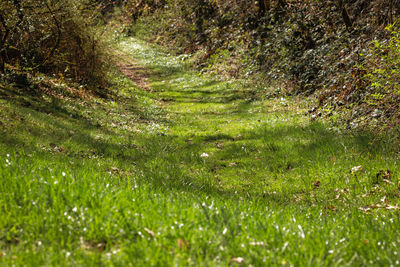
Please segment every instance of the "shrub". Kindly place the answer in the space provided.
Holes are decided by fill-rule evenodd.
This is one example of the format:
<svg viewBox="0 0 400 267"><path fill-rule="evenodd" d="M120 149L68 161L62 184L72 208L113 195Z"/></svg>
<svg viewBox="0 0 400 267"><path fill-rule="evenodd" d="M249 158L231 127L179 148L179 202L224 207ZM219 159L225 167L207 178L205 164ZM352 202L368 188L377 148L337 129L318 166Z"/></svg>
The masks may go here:
<svg viewBox="0 0 400 267"><path fill-rule="evenodd" d="M41 71L47 73L62 73L63 76L72 78L77 81L96 84L101 83L103 79L102 44L99 31L97 26L102 22L99 17L101 5L96 6L88 0L80 0L76 1L68 0L49 1L45 0L5 0L0 5L0 53L1 57L0 64L1 71L5 71L5 65L12 69L17 69L21 71Z"/></svg>
<svg viewBox="0 0 400 267"><path fill-rule="evenodd" d="M400 19L386 28L390 35L390 38L379 40L374 40L371 48L368 53L366 62L362 65L366 73L364 76L367 85L366 90L367 90L365 100L368 105L374 108L373 116L377 117L397 119L400 118L400 112L399 108L400 98Z"/></svg>

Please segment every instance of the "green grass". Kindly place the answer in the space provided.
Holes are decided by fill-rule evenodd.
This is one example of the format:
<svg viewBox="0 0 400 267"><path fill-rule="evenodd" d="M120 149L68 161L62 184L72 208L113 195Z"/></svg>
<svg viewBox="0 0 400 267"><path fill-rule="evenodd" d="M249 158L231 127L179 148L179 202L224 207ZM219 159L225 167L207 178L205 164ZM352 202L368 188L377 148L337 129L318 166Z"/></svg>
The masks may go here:
<svg viewBox="0 0 400 267"><path fill-rule="evenodd" d="M184 62L136 39L126 39L116 48L124 52L128 61L133 60L147 68L151 74L151 92L143 91L115 69L110 74L112 98L108 100L93 98L84 101L71 97L61 99L29 95L25 91L2 83L0 90L0 265L162 265L221 265L238 264L238 258L243 258L243 265L310 266L399 265L400 258L399 211L395 208L399 203L399 158L398 147L384 139L375 141L370 133L342 133L321 122L312 122L303 115L307 107L298 98L257 100L251 99L252 90L239 81L224 82L193 72ZM363 166L363 171L351 172L355 166ZM388 169L393 175L383 174Z"/></svg>

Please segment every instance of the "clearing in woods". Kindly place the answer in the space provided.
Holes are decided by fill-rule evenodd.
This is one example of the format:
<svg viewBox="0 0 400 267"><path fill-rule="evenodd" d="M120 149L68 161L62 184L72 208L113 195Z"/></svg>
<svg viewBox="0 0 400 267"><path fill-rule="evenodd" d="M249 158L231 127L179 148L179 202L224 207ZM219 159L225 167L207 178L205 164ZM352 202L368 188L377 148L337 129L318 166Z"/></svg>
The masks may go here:
<svg viewBox="0 0 400 267"><path fill-rule="evenodd" d="M398 151L387 142L375 140L367 133L342 133L320 122L312 122L304 114L306 107L296 98L256 100L249 96L252 90L239 81L221 81L192 71L184 64L184 58L171 56L139 40L131 38L123 40L115 49L116 67L111 75L113 96L108 100L91 97L80 103L70 97L32 98L5 86L0 87L0 123L1 127L0 152L0 264L13 265L144 265L285 265L289 266L398 265L400 258L398 164Z"/></svg>

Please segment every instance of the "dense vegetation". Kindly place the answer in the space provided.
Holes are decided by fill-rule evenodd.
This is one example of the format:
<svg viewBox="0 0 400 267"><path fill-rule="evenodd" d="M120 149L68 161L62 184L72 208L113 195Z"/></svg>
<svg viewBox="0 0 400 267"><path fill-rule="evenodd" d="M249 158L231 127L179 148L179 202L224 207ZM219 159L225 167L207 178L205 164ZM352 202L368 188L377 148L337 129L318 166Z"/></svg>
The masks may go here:
<svg viewBox="0 0 400 267"><path fill-rule="evenodd" d="M356 0L344 1L340 0L318 1L274 0L250 1L216 1L212 0L192 1L175 0L167 1L148 1L136 0L131 2L142 9L135 9L134 18L140 17L145 31L150 32L151 39L178 49L180 53L196 54L199 66L228 76L241 77L254 81L260 88L263 94L271 94L271 83L278 92L309 94L315 93L319 100L317 114L321 111L327 116L331 116L333 110L338 108L347 109L346 121L353 126L365 120L370 124L387 125L395 125L399 120L398 91L399 63L398 59L399 45L399 23L395 20L400 14L400 2L396 0ZM138 25L131 32L138 31Z"/></svg>
<svg viewBox="0 0 400 267"><path fill-rule="evenodd" d="M100 86L105 82L103 78L105 71L104 66L105 48L101 37L103 33L101 25L106 24L99 10L103 10L104 4L86 0L78 1L64 0L60 1L34 0L4 0L0 5L0 71L4 74L2 78L21 86L36 89L32 84L32 77L39 73L44 73L50 75L55 75L61 78L77 82L81 85L89 84L95 88Z"/></svg>
<svg viewBox="0 0 400 267"><path fill-rule="evenodd" d="M338 120L348 128L354 128L360 125L379 127L396 126L400 120L398 79L399 75L399 23L396 18L400 15L400 2L396 0L356 0L346 1L338 0L320 1L272 0L255 1L179 0L99 0L95 1L79 0L48 1L8 0L2 3L0 14L0 71L6 73L6 66L13 71L6 78L12 82L30 85L26 73L38 72L51 73L84 85L103 96L107 94L105 76L106 60L104 36L111 26L119 33L121 27L126 27L125 34L137 35L170 47L176 53L184 55L183 59L191 57L201 70L215 73L226 78L245 78L254 89L251 96L274 96L282 94L295 94L312 95L319 100L311 114L315 117L323 115L334 121ZM119 24L110 24L109 20L116 7L119 11Z"/></svg>

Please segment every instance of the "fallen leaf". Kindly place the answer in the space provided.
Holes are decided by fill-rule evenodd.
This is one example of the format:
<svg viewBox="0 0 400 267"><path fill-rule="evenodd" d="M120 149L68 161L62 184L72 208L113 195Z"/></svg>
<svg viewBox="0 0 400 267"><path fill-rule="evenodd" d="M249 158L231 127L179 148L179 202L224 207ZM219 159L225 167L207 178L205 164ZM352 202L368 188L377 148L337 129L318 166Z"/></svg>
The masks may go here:
<svg viewBox="0 0 400 267"><path fill-rule="evenodd" d="M374 182L378 184L378 183L382 182L382 181L387 183L391 183L390 180L392 179L393 173L389 170L380 170L376 175L375 181Z"/></svg>
<svg viewBox="0 0 400 267"><path fill-rule="evenodd" d="M393 175L392 171L388 170L381 170L376 174L377 178L380 177L384 178L382 179L386 179L390 180L391 179Z"/></svg>
<svg viewBox="0 0 400 267"><path fill-rule="evenodd" d="M389 204L389 201L386 197L385 195L380 201L384 203Z"/></svg>
<svg viewBox="0 0 400 267"><path fill-rule="evenodd" d="M329 210L333 212L337 211L336 210L336 207L333 205L328 205L330 206L325 206L324 208L325 210Z"/></svg>
<svg viewBox="0 0 400 267"><path fill-rule="evenodd" d="M228 164L230 165L228 166L232 167L238 165L234 162L232 162Z"/></svg>
<svg viewBox="0 0 400 267"><path fill-rule="evenodd" d="M382 208L386 210L399 210L400 208L400 207L396 205L396 206L386 204L387 205L377 204L370 204L372 205L368 205L363 207L358 208L362 211L367 212L371 211L371 209L378 209ZM386 202L385 198L381 200L381 201L383 200L384 202L385 203L389 203L387 202Z"/></svg>
<svg viewBox="0 0 400 267"><path fill-rule="evenodd" d="M96 247L99 251L104 251L106 247L106 244L104 243L98 243Z"/></svg>
<svg viewBox="0 0 400 267"><path fill-rule="evenodd" d="M364 212L369 212L371 209L367 206L363 206L365 207L360 207L359 209Z"/></svg>
<svg viewBox="0 0 400 267"><path fill-rule="evenodd" d="M388 184L394 185L394 183L387 179L383 179L383 183L384 182Z"/></svg>
<svg viewBox="0 0 400 267"><path fill-rule="evenodd" d="M188 249L189 245L188 241L185 240L180 238L180 239L177 240L177 242L180 248L184 250Z"/></svg>
<svg viewBox="0 0 400 267"><path fill-rule="evenodd" d="M351 169L351 173L353 174L364 171L364 170L363 166L359 165L361 166L356 166Z"/></svg>
<svg viewBox="0 0 400 267"><path fill-rule="evenodd" d="M294 201L296 202L301 201L303 197L300 195L296 196L295 195Z"/></svg>
<svg viewBox="0 0 400 267"><path fill-rule="evenodd" d="M225 143L215 143L215 146L218 148L223 148L224 144Z"/></svg>
<svg viewBox="0 0 400 267"><path fill-rule="evenodd" d="M316 180L313 184L315 188L319 188L320 186L320 182L321 184L320 180Z"/></svg>
<svg viewBox="0 0 400 267"><path fill-rule="evenodd" d="M364 240L363 242L365 245L369 244L369 241L368 240Z"/></svg>
<svg viewBox="0 0 400 267"><path fill-rule="evenodd" d="M244 258L240 257L233 257L235 258L231 258L231 262L239 263L240 264L244 262Z"/></svg>
<svg viewBox="0 0 400 267"><path fill-rule="evenodd" d="M389 205L384 208L387 210L399 210L399 208L396 204L396 206Z"/></svg>
<svg viewBox="0 0 400 267"><path fill-rule="evenodd" d="M144 228L144 231L150 235L154 237L157 235L152 231L147 228Z"/></svg>

